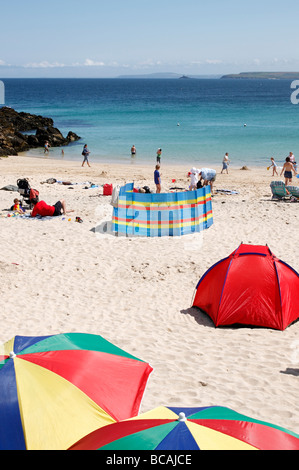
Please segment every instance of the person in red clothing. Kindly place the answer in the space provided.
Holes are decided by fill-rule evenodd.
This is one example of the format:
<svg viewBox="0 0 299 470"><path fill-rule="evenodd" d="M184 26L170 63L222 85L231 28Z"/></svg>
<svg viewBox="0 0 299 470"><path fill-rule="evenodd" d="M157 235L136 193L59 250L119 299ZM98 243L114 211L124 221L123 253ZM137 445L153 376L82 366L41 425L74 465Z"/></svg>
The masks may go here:
<svg viewBox="0 0 299 470"><path fill-rule="evenodd" d="M31 202L34 206L33 211L32 209L31 217L35 217L39 215L43 217L48 216L59 216L63 214L64 215L69 212L73 212L71 211L66 211L65 201L64 200L58 201L55 205L51 206L47 204L42 199L40 202L38 197L31 199Z"/></svg>

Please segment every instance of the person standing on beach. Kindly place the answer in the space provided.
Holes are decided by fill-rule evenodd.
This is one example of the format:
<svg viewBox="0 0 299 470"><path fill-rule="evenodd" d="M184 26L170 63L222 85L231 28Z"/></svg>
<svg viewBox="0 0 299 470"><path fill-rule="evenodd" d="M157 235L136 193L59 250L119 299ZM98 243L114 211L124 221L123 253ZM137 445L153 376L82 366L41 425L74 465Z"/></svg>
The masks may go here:
<svg viewBox="0 0 299 470"><path fill-rule="evenodd" d="M88 157L90 153L90 152L87 147L87 144L85 144L83 148L82 154L84 158L82 163L82 167L83 167L85 162L87 162L87 164L90 168L89 160L88 162Z"/></svg>
<svg viewBox="0 0 299 470"><path fill-rule="evenodd" d="M157 153L157 164L160 164L161 163L161 159L162 149L160 148L158 149L156 155Z"/></svg>
<svg viewBox="0 0 299 470"><path fill-rule="evenodd" d="M297 172L297 166L294 154L292 153L294 152L289 152L289 155L290 161L293 165L296 172Z"/></svg>
<svg viewBox="0 0 299 470"><path fill-rule="evenodd" d="M281 172L280 175L281 176L284 171L285 182L285 186L292 183L292 173L293 171L295 176L296 174L296 172L294 168L293 164L290 160L290 157L287 157Z"/></svg>
<svg viewBox="0 0 299 470"><path fill-rule="evenodd" d="M197 188L198 178L199 170L193 167L193 169L192 167L189 173L190 175L190 182L189 191L196 190Z"/></svg>
<svg viewBox="0 0 299 470"><path fill-rule="evenodd" d="M156 193L160 193L161 191L161 176L159 170L160 170L160 166L158 163L155 168L154 175L154 181L156 185Z"/></svg>
<svg viewBox="0 0 299 470"><path fill-rule="evenodd" d="M230 162L229 158L228 157L228 153L225 153L225 155L222 162L223 168L222 166L221 175L223 172L223 170L226 170L227 175L228 173L228 166Z"/></svg>

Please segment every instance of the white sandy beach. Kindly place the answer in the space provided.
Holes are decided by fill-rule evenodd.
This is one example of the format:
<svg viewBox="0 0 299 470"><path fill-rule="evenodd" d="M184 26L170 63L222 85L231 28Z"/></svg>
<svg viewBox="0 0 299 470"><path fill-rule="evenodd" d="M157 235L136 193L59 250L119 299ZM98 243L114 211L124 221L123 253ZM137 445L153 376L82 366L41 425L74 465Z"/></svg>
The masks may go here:
<svg viewBox="0 0 299 470"><path fill-rule="evenodd" d="M153 177L154 166L95 164L91 161L91 168L81 167L82 163L20 156L0 159L0 188L9 184L15 185L18 178L28 177L32 188L40 190L40 198L51 204L62 198L74 213L64 219L30 220L7 216L7 210L19 193L0 191L0 234L1 240L0 263L1 322L0 343L5 342L16 335L46 335L67 332L81 332L101 335L121 348L151 364L153 371L149 379L140 410L144 412L161 405L172 406L195 406L218 405L230 407L243 414L279 425L299 434L298 382L299 378L299 321L282 331L260 328L215 328L210 318L191 306L194 290L199 279L211 265L230 254L240 243L267 244L275 255L299 271L298 239L299 219L299 203L271 202L270 182L273 178L265 167L242 171L233 165L229 174L220 174L222 164L218 165L215 189L225 188L238 191L238 195L216 194L213 198L214 225L200 234L175 238L133 238L115 237L95 231L102 219L111 220L112 210L109 197L102 196L102 184L107 183L119 184L134 181L136 186L148 185L154 190ZM161 163L162 191L174 185L187 188L189 166L171 166ZM62 181L91 182L101 187L84 190L84 185L40 184L52 177ZM83 223L75 223L75 216L83 218ZM294 177L294 184L299 185L299 180ZM197 168L201 162L194 162Z"/></svg>

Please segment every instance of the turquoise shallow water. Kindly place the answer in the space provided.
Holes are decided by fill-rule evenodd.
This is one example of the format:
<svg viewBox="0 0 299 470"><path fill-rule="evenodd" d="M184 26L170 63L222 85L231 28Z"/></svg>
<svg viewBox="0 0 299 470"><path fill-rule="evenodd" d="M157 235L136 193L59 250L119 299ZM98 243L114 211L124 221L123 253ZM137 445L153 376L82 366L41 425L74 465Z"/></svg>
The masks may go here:
<svg viewBox="0 0 299 470"><path fill-rule="evenodd" d="M204 164L221 163L224 153L228 152L233 165L268 165L270 156L274 156L278 164L282 164L289 152L299 154L299 105L291 104L291 82L287 80L166 79L162 80L146 79L5 79L5 104L17 110L39 114L53 118L55 124L65 136L70 129L82 137L80 141L65 148L65 159L81 160L81 153L84 142L89 145L91 161L132 163L130 149L133 143L138 148L134 163L155 163L157 147L162 147L162 161L174 164L188 163L199 167ZM50 149L52 158L60 158L61 149ZM28 155L43 156L43 149L29 151Z"/></svg>

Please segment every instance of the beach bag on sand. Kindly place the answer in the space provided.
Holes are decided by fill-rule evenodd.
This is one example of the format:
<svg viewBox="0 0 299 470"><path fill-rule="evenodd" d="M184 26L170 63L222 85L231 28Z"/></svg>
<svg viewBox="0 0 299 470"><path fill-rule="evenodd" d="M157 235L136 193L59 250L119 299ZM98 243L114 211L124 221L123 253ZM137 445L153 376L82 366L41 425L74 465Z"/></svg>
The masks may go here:
<svg viewBox="0 0 299 470"><path fill-rule="evenodd" d="M115 187L114 188L112 193L111 204L113 207L117 207L118 206L119 196L120 186L118 185Z"/></svg>
<svg viewBox="0 0 299 470"><path fill-rule="evenodd" d="M32 200L36 198L38 198L39 194L39 191L35 189L30 189L30 192L29 199Z"/></svg>
<svg viewBox="0 0 299 470"><path fill-rule="evenodd" d="M113 189L113 185L111 184L104 184L103 189L103 195L108 196L112 195Z"/></svg>

